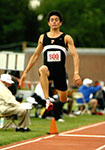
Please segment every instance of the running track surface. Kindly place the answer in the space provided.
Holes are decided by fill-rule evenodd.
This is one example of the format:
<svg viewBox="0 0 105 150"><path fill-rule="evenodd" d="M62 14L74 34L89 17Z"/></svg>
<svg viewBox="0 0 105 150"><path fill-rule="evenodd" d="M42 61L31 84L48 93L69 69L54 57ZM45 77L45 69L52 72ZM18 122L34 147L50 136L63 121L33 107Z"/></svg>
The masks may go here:
<svg viewBox="0 0 105 150"><path fill-rule="evenodd" d="M49 135L40 137L27 140L23 141L17 143L4 146L0 147L0 150L105 150L105 122L102 122L98 123L90 125L75 129L60 133L57 135Z"/></svg>

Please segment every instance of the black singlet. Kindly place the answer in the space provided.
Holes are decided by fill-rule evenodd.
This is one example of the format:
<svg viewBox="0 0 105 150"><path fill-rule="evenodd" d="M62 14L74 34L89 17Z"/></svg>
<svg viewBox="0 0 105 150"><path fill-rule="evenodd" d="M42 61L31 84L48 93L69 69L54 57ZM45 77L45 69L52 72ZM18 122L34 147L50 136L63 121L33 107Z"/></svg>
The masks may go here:
<svg viewBox="0 0 105 150"><path fill-rule="evenodd" d="M43 48L44 62L44 66L45 64L48 68L50 72L49 80L53 80L54 82L55 88L59 90L63 91L67 90L66 75L65 66L66 55L67 51L64 41L65 34L64 33L59 36L60 37L54 38L49 38L45 32L43 40L43 44L44 50Z"/></svg>

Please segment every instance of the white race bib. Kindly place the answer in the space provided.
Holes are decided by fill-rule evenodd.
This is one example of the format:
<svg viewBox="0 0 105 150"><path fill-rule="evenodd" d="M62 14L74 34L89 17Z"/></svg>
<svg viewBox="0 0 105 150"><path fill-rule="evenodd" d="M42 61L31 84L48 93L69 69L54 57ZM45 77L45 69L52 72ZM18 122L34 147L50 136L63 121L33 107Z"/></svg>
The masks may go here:
<svg viewBox="0 0 105 150"><path fill-rule="evenodd" d="M61 52L59 51L48 51L47 54L47 61L50 62L57 62L61 61Z"/></svg>

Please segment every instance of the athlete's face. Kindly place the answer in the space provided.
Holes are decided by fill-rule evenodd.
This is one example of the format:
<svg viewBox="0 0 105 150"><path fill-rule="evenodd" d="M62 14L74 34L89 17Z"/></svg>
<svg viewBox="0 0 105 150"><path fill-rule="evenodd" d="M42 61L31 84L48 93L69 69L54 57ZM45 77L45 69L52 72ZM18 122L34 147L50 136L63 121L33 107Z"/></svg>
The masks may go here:
<svg viewBox="0 0 105 150"><path fill-rule="evenodd" d="M50 28L55 29L59 28L62 24L62 22L60 22L60 20L58 16L54 15L50 17L48 24L50 27Z"/></svg>

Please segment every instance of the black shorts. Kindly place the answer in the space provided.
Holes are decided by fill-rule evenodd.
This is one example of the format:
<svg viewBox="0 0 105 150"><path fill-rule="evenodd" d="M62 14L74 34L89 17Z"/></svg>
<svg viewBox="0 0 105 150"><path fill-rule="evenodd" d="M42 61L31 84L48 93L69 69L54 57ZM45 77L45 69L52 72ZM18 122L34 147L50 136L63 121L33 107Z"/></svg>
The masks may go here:
<svg viewBox="0 0 105 150"><path fill-rule="evenodd" d="M67 78L65 68L58 68L54 67L54 69L50 68L51 67L48 67L50 72L50 75L48 79L51 80L53 80L55 89L57 89L61 91L66 91L67 89L67 81L66 76Z"/></svg>

